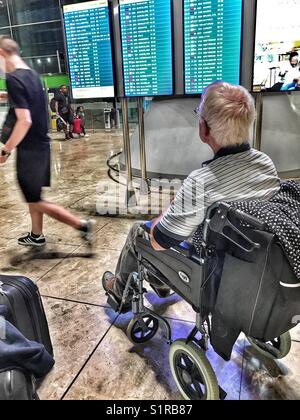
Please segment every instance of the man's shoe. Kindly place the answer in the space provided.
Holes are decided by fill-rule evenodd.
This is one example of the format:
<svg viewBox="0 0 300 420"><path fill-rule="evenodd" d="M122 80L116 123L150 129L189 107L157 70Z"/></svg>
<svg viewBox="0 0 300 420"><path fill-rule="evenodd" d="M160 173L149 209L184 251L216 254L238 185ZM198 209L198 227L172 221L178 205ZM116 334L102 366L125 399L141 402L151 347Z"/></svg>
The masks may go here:
<svg viewBox="0 0 300 420"><path fill-rule="evenodd" d="M33 237L31 233L28 233L28 234L18 239L18 244L22 246L31 247L42 247L46 245L46 240L43 234L38 237L39 238Z"/></svg>
<svg viewBox="0 0 300 420"><path fill-rule="evenodd" d="M117 280L117 277L112 274L114 273L109 272L105 272L103 275L102 280L102 284L105 291L113 294L113 289L114 285Z"/></svg>
<svg viewBox="0 0 300 420"><path fill-rule="evenodd" d="M103 287L107 294L113 297L120 309L122 303L120 298L119 297L115 295L114 290L113 292L115 282L119 280L117 278L113 273L109 272L105 272L103 275L102 279L102 283ZM122 311L120 312L124 313L129 312L133 306L129 303L127 303L122 306Z"/></svg>
<svg viewBox="0 0 300 420"><path fill-rule="evenodd" d="M87 229L86 230L81 232L81 235L84 240L92 247L94 240L94 233L95 221L91 219L88 220L83 222L82 221L83 226Z"/></svg>

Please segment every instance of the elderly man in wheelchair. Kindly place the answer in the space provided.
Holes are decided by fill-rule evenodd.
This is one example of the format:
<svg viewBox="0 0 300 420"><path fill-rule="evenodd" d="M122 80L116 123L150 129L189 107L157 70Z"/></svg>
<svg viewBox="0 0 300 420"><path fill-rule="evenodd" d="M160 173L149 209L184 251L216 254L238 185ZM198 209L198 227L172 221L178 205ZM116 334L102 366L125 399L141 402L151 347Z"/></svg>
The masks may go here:
<svg viewBox="0 0 300 420"><path fill-rule="evenodd" d="M267 155L251 148L248 141L250 128L255 118L254 100L244 88L217 81L205 90L198 110L200 139L214 151L214 158L192 173L184 182L175 199L165 213L152 222L134 224L119 259L115 274L106 271L102 280L110 304L114 310L120 313L132 310L134 317L128 328L128 336L135 343L144 343L153 338L160 326L171 348L170 359L172 373L184 399L214 400L225 397L225 393L219 387L217 378L205 354L210 340L214 350L226 360L230 359L233 346L240 333L244 332L258 351L271 358L282 358L289 352L291 344L289 330L293 327L292 322L293 315L297 314L300 299L298 273L299 254L294 252L298 245L294 242L293 256L288 260L279 238L284 229L277 232L273 225L272 214L278 212L276 197L282 193L280 180L273 162ZM169 323L163 318L144 306L145 280L161 298L167 297L172 290L189 303L196 314L196 325L187 338L173 342ZM292 211L290 223L300 232L300 224ZM300 188L292 184L299 198L293 205L300 210Z"/></svg>

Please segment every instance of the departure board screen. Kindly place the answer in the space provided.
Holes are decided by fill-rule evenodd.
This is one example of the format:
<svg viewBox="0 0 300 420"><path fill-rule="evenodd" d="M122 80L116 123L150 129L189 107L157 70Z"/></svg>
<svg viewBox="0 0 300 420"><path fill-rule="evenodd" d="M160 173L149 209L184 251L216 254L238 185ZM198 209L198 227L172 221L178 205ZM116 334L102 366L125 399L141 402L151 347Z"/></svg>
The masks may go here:
<svg viewBox="0 0 300 420"><path fill-rule="evenodd" d="M300 0L257 0L257 7L256 34L253 88L255 92L277 92L300 91Z"/></svg>
<svg viewBox="0 0 300 420"><path fill-rule="evenodd" d="M129 97L146 96L160 96L173 94L173 65L172 42L172 25L171 0L120 0L120 11L122 42L123 66L124 78L125 96Z"/></svg>
<svg viewBox="0 0 300 420"><path fill-rule="evenodd" d="M243 0L184 0L184 34L185 60L185 94L201 94L206 86L217 80L223 80L230 83L239 84L240 79L243 4Z"/></svg>
<svg viewBox="0 0 300 420"><path fill-rule="evenodd" d="M110 97L114 97L114 84L112 54L110 24L109 17L108 0L99 0L63 6L65 30L72 90L74 99L103 98Z"/></svg>

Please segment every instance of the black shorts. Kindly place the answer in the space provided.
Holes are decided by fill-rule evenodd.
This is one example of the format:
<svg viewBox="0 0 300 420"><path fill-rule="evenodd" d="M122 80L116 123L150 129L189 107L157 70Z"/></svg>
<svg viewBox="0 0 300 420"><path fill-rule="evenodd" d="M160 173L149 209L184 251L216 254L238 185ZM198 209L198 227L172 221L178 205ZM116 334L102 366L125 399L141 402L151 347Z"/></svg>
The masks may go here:
<svg viewBox="0 0 300 420"><path fill-rule="evenodd" d="M17 149L17 179L24 196L27 203L36 203L42 200L42 187L49 187L51 183L51 158L50 145L40 150L35 150Z"/></svg>
<svg viewBox="0 0 300 420"><path fill-rule="evenodd" d="M74 121L74 117L72 113L73 112L70 112L66 113L61 113L59 114L62 118L67 124L73 125Z"/></svg>

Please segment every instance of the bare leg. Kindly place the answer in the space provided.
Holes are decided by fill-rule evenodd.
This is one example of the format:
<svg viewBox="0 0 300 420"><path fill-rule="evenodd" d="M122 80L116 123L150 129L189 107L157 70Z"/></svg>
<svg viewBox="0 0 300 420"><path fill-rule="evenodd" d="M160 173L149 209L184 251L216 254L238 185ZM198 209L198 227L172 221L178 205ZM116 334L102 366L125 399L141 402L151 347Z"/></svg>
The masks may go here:
<svg viewBox="0 0 300 420"><path fill-rule="evenodd" d="M54 219L60 222L70 226L78 230L82 227L82 221L78 217L73 215L72 213L65 209L57 205L50 203L46 201L41 201L37 203L31 204L33 211L40 213L45 214Z"/></svg>
<svg viewBox="0 0 300 420"><path fill-rule="evenodd" d="M35 204L29 204L29 209L31 217L32 223L32 233L36 235L42 235L43 231L43 213L36 209Z"/></svg>

